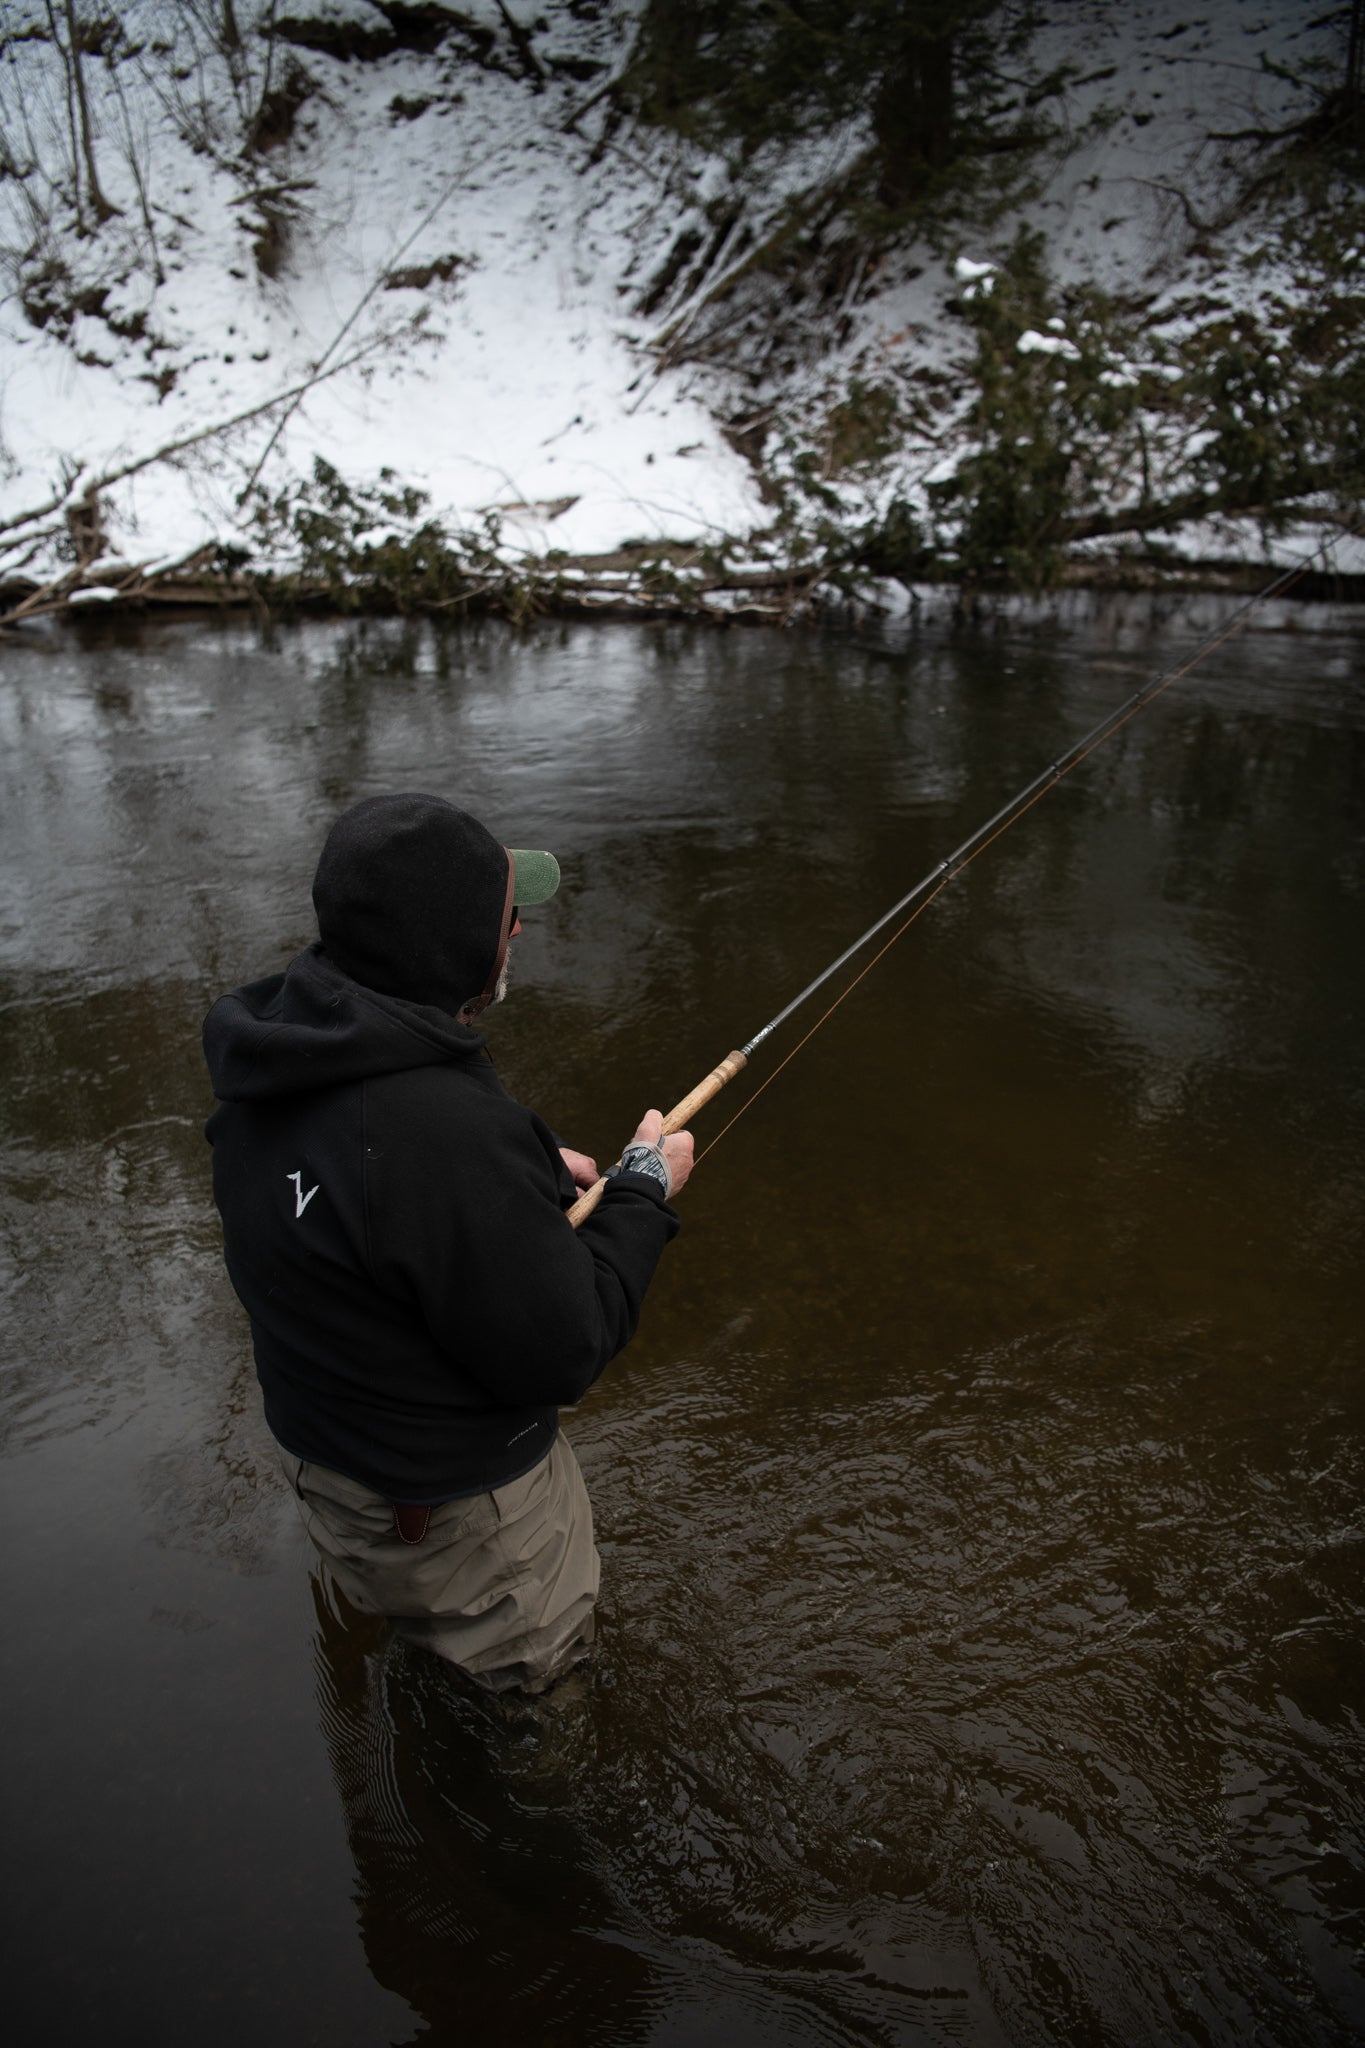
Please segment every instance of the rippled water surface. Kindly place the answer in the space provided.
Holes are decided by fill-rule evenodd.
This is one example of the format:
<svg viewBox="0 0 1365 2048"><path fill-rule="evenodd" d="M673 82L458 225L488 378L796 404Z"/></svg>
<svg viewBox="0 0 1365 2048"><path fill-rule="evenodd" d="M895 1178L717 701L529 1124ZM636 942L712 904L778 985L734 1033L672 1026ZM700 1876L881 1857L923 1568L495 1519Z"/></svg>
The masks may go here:
<svg viewBox="0 0 1365 2048"><path fill-rule="evenodd" d="M704 1161L634 1345L567 1424L592 1488L605 1567L597 1661L538 1706L492 1715L316 1582L259 1418L245 1327L219 1267L197 1025L214 993L279 965L310 936L308 886L319 840L339 807L385 788L436 788L564 862L560 899L530 916L494 1045L506 1080L568 1139L607 1157L649 1102L667 1106L1072 737L1226 614L1217 600L1111 601L890 639L603 626L530 632L180 623L0 648L0 1259L8 1331L1 1378L9 2026L44 2044L788 2044L1346 2044L1365 2035L1365 1681L1361 1230L1365 1204L1365 617L1324 608L1273 607L1088 762L944 893ZM800 1036L802 1019L696 1125L705 1144Z"/></svg>

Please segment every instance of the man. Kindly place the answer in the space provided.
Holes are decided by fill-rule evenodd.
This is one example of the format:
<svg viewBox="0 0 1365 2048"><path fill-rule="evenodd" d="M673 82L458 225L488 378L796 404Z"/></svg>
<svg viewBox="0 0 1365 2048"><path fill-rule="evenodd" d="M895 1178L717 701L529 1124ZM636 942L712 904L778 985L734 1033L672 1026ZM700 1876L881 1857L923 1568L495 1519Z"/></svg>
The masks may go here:
<svg viewBox="0 0 1365 2048"><path fill-rule="evenodd" d="M330 830L312 887L320 937L279 974L221 997L205 1019L205 1051L219 1104L206 1128L231 1280L249 1315L266 1416L311 1539L352 1601L433 1648L487 1689L541 1689L588 1652L599 1573L588 1496L556 1411L579 1398L635 1333L647 1283L679 1222L667 1199L689 1176L691 1135L662 1136L659 1112L648 1112L594 1212L575 1233L563 1211L597 1177L594 1161L565 1147L501 1086L477 1020L505 992L509 944L520 933L519 908L551 898L560 879L553 855L505 849L477 820L437 796L374 797L346 812Z"/></svg>

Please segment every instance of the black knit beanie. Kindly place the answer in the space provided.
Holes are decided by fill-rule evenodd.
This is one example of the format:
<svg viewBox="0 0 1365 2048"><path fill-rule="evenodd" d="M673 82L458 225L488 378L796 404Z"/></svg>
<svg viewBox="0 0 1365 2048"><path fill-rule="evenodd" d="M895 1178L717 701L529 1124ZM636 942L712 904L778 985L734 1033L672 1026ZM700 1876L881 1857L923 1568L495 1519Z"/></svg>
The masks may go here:
<svg viewBox="0 0 1365 2048"><path fill-rule="evenodd" d="M312 891L323 948L339 968L354 980L382 993L456 1012L483 993L501 944L509 867L507 851L476 819L439 797L423 794L399 794L366 799L343 814L331 828L318 865Z"/></svg>

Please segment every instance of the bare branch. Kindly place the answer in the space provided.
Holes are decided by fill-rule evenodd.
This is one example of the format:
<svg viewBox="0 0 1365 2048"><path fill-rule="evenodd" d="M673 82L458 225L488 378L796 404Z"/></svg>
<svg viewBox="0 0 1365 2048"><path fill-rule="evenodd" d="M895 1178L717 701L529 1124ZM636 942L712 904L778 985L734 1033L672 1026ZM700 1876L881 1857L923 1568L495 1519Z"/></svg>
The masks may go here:
<svg viewBox="0 0 1365 2048"><path fill-rule="evenodd" d="M142 166L139 159L126 97L118 72L114 69L113 78L125 132L128 162L138 195L140 210L152 252L154 283L160 288L166 281Z"/></svg>
<svg viewBox="0 0 1365 2048"><path fill-rule="evenodd" d="M1065 542L1171 529L1207 517L1263 518L1333 489L1336 479L1331 468L1306 468L1278 496L1272 506L1259 502L1241 502L1224 490L1191 490L1164 501L1136 503L1111 512L1091 514L1066 523ZM1354 521L1329 509L1313 514L1335 524L1353 525Z"/></svg>
<svg viewBox="0 0 1365 2048"><path fill-rule="evenodd" d="M317 366L304 380L226 419L172 441L121 466L89 480L80 496L100 493L157 462L171 460L206 441L228 433L282 405L294 405L316 385L354 365L391 339L390 334L376 335L327 367ZM63 509L75 500L74 477L67 489L44 504L0 522L0 534L12 532ZM77 478L83 473L83 466L77 468Z"/></svg>

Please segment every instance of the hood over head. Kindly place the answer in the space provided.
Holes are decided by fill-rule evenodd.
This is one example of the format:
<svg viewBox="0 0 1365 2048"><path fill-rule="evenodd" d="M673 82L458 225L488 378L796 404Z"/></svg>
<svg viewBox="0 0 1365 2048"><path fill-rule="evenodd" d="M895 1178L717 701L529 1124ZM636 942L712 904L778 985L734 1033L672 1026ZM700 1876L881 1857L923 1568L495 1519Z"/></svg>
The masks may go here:
<svg viewBox="0 0 1365 2048"><path fill-rule="evenodd" d="M514 872L508 852L478 820L438 796L414 793L372 797L350 808L332 825L312 885L320 935L325 952L351 979L381 993L453 1013L490 996L505 954Z"/></svg>
<svg viewBox="0 0 1365 2048"><path fill-rule="evenodd" d="M210 1009L203 1028L204 1048L214 1092L220 1101L255 1101L473 1057L486 1057L484 1035L457 1022L448 1012L375 992L348 978L317 943L295 957L283 974L276 974L224 995Z"/></svg>

